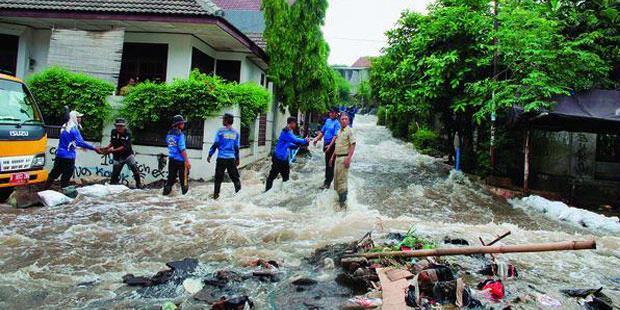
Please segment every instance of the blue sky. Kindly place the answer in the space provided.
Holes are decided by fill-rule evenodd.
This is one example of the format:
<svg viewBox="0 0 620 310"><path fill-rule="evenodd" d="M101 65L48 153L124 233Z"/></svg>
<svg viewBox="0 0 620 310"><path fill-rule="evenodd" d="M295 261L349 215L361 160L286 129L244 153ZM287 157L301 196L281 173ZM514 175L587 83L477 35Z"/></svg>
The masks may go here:
<svg viewBox="0 0 620 310"><path fill-rule="evenodd" d="M431 0L330 0L325 25L323 29L326 41L329 43L331 51L329 60L329 64L339 64L350 65L361 56L376 56L380 54L380 50L385 44L386 39L384 33L395 25L402 11L408 9L423 12Z"/></svg>

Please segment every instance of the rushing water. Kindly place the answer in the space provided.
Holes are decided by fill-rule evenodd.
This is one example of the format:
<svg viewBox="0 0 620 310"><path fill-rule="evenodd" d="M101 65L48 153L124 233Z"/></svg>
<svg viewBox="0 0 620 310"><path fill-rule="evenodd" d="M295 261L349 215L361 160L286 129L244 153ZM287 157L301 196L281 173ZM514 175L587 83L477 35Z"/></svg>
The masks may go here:
<svg viewBox="0 0 620 310"><path fill-rule="evenodd" d="M473 243L481 236L487 240L506 230L513 231L504 244L597 239L598 250L590 251L503 255L519 268L521 279L506 283L511 298L532 291L531 285L560 300L566 309L579 309L575 300L562 298L558 291L562 288L606 287L604 291L620 306L620 237L566 225L512 208L506 201L493 196L481 187L432 158L418 154L411 145L392 138L385 128L375 126L375 117L359 116L355 124L358 147L351 170L349 206L346 212L336 212L336 193L318 189L323 177L322 155L318 148L312 148L311 155L293 166L289 184L276 183L272 192L263 193L263 183L269 168L267 160L242 170L243 190L234 196L231 182L224 185L222 199L211 201L212 183L193 183L187 196L162 197L159 190L132 191L100 199L84 197L70 205L20 210L0 206L0 309L57 308L139 308L158 305L167 300L198 306L181 287L172 287L162 296L144 296L125 286L121 279L124 274L151 275L164 268L164 262L191 257L201 260L200 273L206 275L216 270L227 269L249 272L248 262L257 258L274 259L283 263L283 281L276 283L246 281L241 288L256 302L258 309L306 309L311 305L332 310L352 293L335 285L333 272L310 266L303 260L321 245L356 240L368 231L406 230L413 224L420 233L440 241L445 236L464 238ZM304 292L294 292L287 278L297 274L308 275L321 281L317 288ZM481 263L473 258L452 257L450 262L477 269ZM469 277L470 285L481 278ZM535 302L522 307L537 308Z"/></svg>

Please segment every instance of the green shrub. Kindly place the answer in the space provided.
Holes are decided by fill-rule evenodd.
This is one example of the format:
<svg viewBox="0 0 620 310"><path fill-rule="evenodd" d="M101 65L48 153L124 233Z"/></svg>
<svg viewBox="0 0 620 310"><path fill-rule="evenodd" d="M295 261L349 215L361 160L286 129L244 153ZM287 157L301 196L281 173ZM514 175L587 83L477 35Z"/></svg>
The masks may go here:
<svg viewBox="0 0 620 310"><path fill-rule="evenodd" d="M50 67L31 76L27 81L28 86L36 99L43 114L50 125L60 125L64 118L64 106L68 106L72 110L77 110L85 115L83 134L90 139L100 139L104 122L111 114L111 107L105 98L113 94L115 87L111 83L80 73L75 73L59 67Z"/></svg>
<svg viewBox="0 0 620 310"><path fill-rule="evenodd" d="M386 125L386 110L385 106L379 106L377 110L377 125L384 126Z"/></svg>
<svg viewBox="0 0 620 310"><path fill-rule="evenodd" d="M421 153L433 156L438 156L441 154L440 149L440 138L438 134L431 130L426 128L421 128L413 134L412 139L413 144L417 151Z"/></svg>
<svg viewBox="0 0 620 310"><path fill-rule="evenodd" d="M232 84L230 88L231 99L234 104L239 104L241 112L241 123L245 126L251 126L258 115L267 111L271 98L270 93L258 84L251 82L252 83L236 84Z"/></svg>
<svg viewBox="0 0 620 310"><path fill-rule="evenodd" d="M243 125L250 125L259 113L264 112L269 104L270 96L267 90L253 83L244 84L228 83L218 77L204 74L194 69L188 79L177 79L170 83L160 83L146 82L138 84L132 88L124 99L124 107L120 113L133 125L142 128L150 123L155 123L163 119L167 119L177 114L181 114L189 120L199 120L214 116L219 111L234 104L239 104L241 111Z"/></svg>

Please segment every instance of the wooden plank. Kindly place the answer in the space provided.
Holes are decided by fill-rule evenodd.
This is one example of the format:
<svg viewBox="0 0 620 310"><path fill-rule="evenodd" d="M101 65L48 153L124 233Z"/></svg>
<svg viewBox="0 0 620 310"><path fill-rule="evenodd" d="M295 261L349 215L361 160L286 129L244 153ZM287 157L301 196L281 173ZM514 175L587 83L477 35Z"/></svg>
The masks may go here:
<svg viewBox="0 0 620 310"><path fill-rule="evenodd" d="M390 280L387 274L391 269L378 268L376 270L380 280L383 294L383 303L382 310L398 310L407 309L406 300L405 302L406 290L409 286L409 282L404 278L394 281Z"/></svg>
<svg viewBox="0 0 620 310"><path fill-rule="evenodd" d="M386 272L387 275L390 281L396 281L401 279L405 279L412 278L414 275L410 272L408 270L398 269L391 269Z"/></svg>

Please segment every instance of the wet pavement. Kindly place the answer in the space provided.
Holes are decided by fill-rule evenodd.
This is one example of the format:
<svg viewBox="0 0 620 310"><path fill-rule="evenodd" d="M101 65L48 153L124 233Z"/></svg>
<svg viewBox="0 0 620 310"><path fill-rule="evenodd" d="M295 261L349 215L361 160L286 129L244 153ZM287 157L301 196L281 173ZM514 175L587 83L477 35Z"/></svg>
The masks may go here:
<svg viewBox="0 0 620 310"><path fill-rule="evenodd" d="M284 185L277 181L272 192L262 193L270 162L264 161L242 170L243 190L235 196L232 183L225 183L220 201L210 199L213 183L193 183L187 196L162 197L159 190L135 190L99 199L84 197L70 205L20 210L0 205L0 309L58 308L141 308L160 305L168 300L196 307L204 305L192 299L181 286L172 284L160 293L146 296L121 283L124 274L151 275L164 268L166 262L191 257L201 261L197 274L206 276L221 268L251 273L248 263L259 258L278 260L283 265L281 282L244 281L238 291L248 293L259 309L338 309L337 305L352 294L349 290L335 285L335 272L309 265L305 260L315 249L328 244L356 240L369 231L407 230L413 224L419 233L440 241L446 236L463 238L475 243L481 235L486 241L507 230L513 231L504 244L597 239L598 250L590 251L503 255L519 268L521 279L507 285L508 295L513 297L534 287L560 300L564 309L579 309L577 303L560 295L558 289L603 287L616 305L620 305L620 236L550 220L539 214L527 213L492 195L481 186L454 172L437 160L416 153L411 145L392 138L385 128L376 126L374 116L358 116L355 125L358 147L351 170L349 204L347 212L338 212L335 192L318 190L324 176L320 148L311 147L311 154L292 166L291 181ZM320 281L314 288L299 292L287 280L300 273ZM473 268L482 264L472 258L450 258L451 262ZM538 307L535 303L520 306L527 309Z"/></svg>

